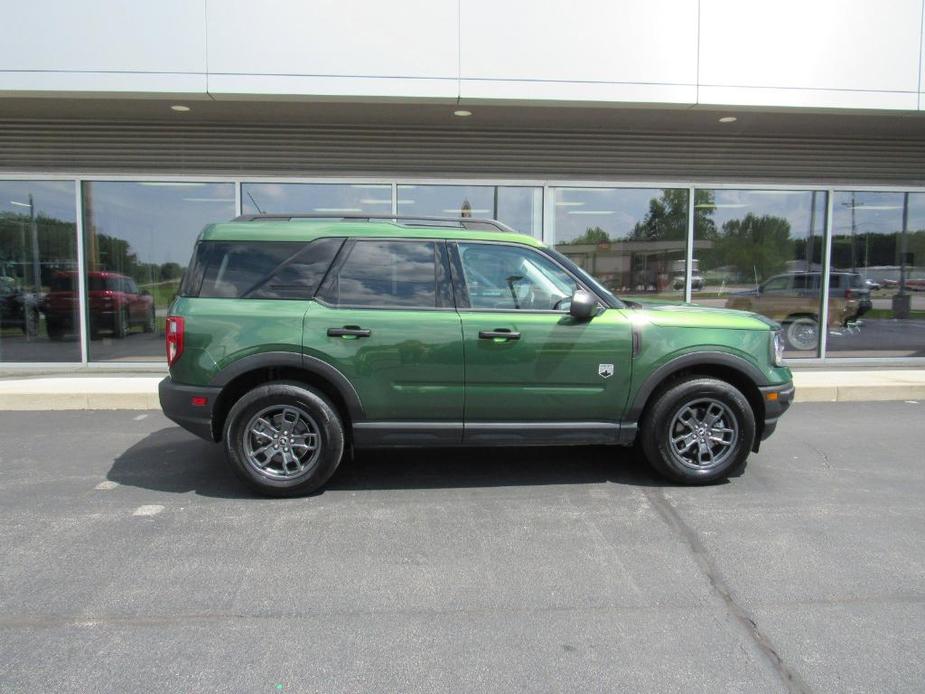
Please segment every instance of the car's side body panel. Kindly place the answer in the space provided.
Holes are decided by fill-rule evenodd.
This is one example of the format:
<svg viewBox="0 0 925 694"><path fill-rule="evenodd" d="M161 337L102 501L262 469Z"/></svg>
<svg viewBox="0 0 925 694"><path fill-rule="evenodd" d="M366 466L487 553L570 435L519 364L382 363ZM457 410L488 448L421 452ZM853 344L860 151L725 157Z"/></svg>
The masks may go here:
<svg viewBox="0 0 925 694"><path fill-rule="evenodd" d="M304 354L327 362L343 374L354 386L362 402L367 419L371 421L406 421L461 422L463 415L463 352L459 314L453 309L413 310L333 307L312 301L304 320ZM369 336L329 336L328 330L354 326L369 331Z"/></svg>
<svg viewBox="0 0 925 694"><path fill-rule="evenodd" d="M182 358L171 367L171 374L178 382L193 385L207 385L218 372L245 357L264 352L288 352L301 355L301 329L303 316L308 309L310 301L219 298L190 298L178 297L171 308L172 315L184 316L186 323L185 345Z"/></svg>
<svg viewBox="0 0 925 694"><path fill-rule="evenodd" d="M466 356L466 422L545 421L620 421L630 383L632 370L632 339L631 326L624 310L609 309L589 321L579 321L566 313L468 310L461 312ZM520 335L518 339L480 339L479 332L499 329L509 330Z"/></svg>

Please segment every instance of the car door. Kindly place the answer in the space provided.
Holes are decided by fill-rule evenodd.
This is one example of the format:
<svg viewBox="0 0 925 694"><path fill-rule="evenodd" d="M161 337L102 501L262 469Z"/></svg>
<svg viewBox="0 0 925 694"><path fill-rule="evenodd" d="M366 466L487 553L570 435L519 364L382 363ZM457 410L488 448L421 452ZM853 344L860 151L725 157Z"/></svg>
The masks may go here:
<svg viewBox="0 0 925 694"><path fill-rule="evenodd" d="M362 238L347 241L305 316L303 332L303 352L333 365L351 382L363 406L366 421L354 423L355 435L366 444L431 443L460 443L463 412L463 357L461 323L453 302L444 242L427 239Z"/></svg>
<svg viewBox="0 0 925 694"><path fill-rule="evenodd" d="M569 299L580 282L547 254L522 245L482 242L450 243L457 303L462 322L466 372L465 439L472 442L522 440L529 442L600 439L607 442L615 433L624 409L631 377L632 329L625 311L603 308L592 320L578 320L568 314Z"/></svg>
<svg viewBox="0 0 925 694"><path fill-rule="evenodd" d="M780 320L789 315L799 303L799 299L793 288L793 278L789 275L779 275L771 278L763 284L751 310L775 320Z"/></svg>

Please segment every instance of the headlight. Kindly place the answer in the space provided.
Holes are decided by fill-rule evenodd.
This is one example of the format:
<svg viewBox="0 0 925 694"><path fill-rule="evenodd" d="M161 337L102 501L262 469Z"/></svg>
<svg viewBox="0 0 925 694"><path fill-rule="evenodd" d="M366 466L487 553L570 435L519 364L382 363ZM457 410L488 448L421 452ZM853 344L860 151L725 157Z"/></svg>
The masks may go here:
<svg viewBox="0 0 925 694"><path fill-rule="evenodd" d="M779 330L773 333L770 343L770 354L772 365L776 367L783 366L784 346L783 332Z"/></svg>

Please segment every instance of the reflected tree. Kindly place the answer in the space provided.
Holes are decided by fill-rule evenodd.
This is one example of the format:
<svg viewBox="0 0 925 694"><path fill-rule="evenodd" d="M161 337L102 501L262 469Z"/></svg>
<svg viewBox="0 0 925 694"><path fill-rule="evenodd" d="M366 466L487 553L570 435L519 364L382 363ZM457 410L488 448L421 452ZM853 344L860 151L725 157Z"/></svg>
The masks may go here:
<svg viewBox="0 0 925 694"><path fill-rule="evenodd" d="M713 266L731 266L740 278L754 278L761 280L785 270L787 261L794 257L792 245L790 223L784 218L769 215L759 216L749 213L744 218L727 221L723 226L721 232L717 237L710 253Z"/></svg>
<svg viewBox="0 0 925 694"><path fill-rule="evenodd" d="M687 236L688 222L688 191L684 189L665 189L660 197L650 199L649 209L643 219L635 225L630 238L634 240L654 241L659 240L685 240ZM713 193L708 190L695 190L695 224L699 237L710 239L716 236L716 227L712 217L715 208Z"/></svg>

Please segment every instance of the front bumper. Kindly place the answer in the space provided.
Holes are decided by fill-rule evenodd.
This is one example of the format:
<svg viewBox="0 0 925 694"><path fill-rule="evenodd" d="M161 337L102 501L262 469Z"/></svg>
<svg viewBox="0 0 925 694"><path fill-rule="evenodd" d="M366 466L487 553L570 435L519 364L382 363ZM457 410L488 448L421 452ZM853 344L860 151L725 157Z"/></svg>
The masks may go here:
<svg viewBox="0 0 925 694"><path fill-rule="evenodd" d="M785 383L772 386L758 387L763 399L765 415L761 433L760 440L765 440L775 431L778 420L789 408L793 401L795 393L795 389L792 380Z"/></svg>
<svg viewBox="0 0 925 694"><path fill-rule="evenodd" d="M213 408L222 388L203 386L194 386L177 384L168 376L159 383L159 398L162 410L167 417L185 429L198 436L209 441L217 441L213 433L212 420ZM199 405L193 405L193 397L205 397L205 404Z"/></svg>

